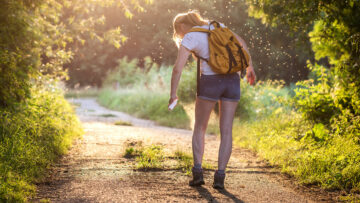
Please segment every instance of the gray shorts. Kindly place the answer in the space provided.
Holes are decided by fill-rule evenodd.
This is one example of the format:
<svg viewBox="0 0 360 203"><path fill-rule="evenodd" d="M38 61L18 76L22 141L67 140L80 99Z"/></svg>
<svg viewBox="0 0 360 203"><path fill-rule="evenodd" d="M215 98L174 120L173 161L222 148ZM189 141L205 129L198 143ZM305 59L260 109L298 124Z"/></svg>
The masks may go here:
<svg viewBox="0 0 360 203"><path fill-rule="evenodd" d="M200 82L199 92L198 97L205 100L216 101L220 100L225 101L234 101L236 102L240 100L240 78L238 74L236 73L232 73L234 74L229 74L207 75L201 75Z"/></svg>

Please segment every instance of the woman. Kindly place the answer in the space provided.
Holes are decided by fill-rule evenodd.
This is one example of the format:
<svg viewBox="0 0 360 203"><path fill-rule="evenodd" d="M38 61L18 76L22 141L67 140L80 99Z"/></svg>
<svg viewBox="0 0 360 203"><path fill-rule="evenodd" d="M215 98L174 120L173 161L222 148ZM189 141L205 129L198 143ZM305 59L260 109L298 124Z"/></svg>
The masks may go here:
<svg viewBox="0 0 360 203"><path fill-rule="evenodd" d="M195 114L195 125L192 140L192 144L194 163L192 170L193 178L189 183L190 186L197 186L205 184L203 178L202 162L204 151L204 138L210 114L217 101L219 101L220 123L220 128L221 140L218 161L218 168L214 175L214 182L213 187L219 189L224 189L225 170L231 154L232 148L232 128L234 116L238 102L240 99L240 80L239 73L229 74L223 75L213 72L205 60L201 60L201 71L200 88L196 99ZM208 29L210 23L203 19L197 12L189 11L190 12L178 14L173 21L174 33L173 38L179 48L176 62L173 69L171 83L171 88L169 104L178 98L176 93L182 71L190 54L193 52L202 58L209 59L209 50L207 34L200 32L189 32L192 27L197 26ZM252 64L251 57L247 69L247 79L250 84L254 84L256 76ZM249 54L245 41L235 34L236 37Z"/></svg>

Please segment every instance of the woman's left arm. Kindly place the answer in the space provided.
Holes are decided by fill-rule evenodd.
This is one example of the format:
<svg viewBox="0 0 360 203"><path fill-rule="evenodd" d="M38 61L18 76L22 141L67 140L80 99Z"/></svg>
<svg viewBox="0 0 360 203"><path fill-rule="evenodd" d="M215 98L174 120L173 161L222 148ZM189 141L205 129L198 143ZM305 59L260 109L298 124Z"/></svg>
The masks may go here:
<svg viewBox="0 0 360 203"><path fill-rule="evenodd" d="M256 80L256 76L253 66L252 59L250 55L250 53L246 44L244 40L239 36L235 33L233 31L233 33L239 42L243 47L247 53L248 53L250 58L249 61L249 66L247 68L246 75L247 79L250 84L250 85L254 85Z"/></svg>
<svg viewBox="0 0 360 203"><path fill-rule="evenodd" d="M169 104L171 104L177 97L176 93L177 89L179 83L183 68L184 67L189 56L191 52L183 46L180 46L175 64L173 69L171 81L171 88Z"/></svg>

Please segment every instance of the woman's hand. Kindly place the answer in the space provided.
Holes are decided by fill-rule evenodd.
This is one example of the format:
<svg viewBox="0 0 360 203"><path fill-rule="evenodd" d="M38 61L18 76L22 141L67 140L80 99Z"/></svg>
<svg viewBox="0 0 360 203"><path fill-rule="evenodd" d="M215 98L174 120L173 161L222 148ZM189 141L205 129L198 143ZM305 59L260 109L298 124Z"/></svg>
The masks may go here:
<svg viewBox="0 0 360 203"><path fill-rule="evenodd" d="M179 98L176 96L171 96L169 100L169 102L168 106L172 103L177 99Z"/></svg>
<svg viewBox="0 0 360 203"><path fill-rule="evenodd" d="M250 85L254 85L256 80L256 75L253 67L252 64L247 67L246 75L247 81L248 81Z"/></svg>
<svg viewBox="0 0 360 203"><path fill-rule="evenodd" d="M176 95L177 89L180 79L183 67L184 67L188 58L190 54L190 51L185 48L184 46L180 46L178 53L178 55L172 72L171 83L170 97L169 104L171 104L177 97Z"/></svg>

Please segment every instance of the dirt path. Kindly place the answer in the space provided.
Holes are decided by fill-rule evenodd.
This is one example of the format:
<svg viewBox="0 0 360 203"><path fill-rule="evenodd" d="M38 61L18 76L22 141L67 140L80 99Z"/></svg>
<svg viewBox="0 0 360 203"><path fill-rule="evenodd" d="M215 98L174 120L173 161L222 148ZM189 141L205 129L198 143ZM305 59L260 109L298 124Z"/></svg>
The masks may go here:
<svg viewBox="0 0 360 203"><path fill-rule="evenodd" d="M162 144L167 152L179 149L191 153L191 131L175 129L157 126L152 122L134 118L126 114L109 110L98 105L94 99L75 99L70 101L78 105L77 113L83 124L85 131L83 139L76 142L67 156L63 157L59 164L55 166L47 181L38 184L38 196L33 201L38 201L42 199L46 199L52 202L333 202L331 195L319 189L313 188L309 189L295 184L293 179L280 174L277 169L272 168L257 158L254 154L247 150L235 147L228 166L226 182L226 190L220 191L215 190L211 187L214 170L205 171L205 186L194 188L187 186L189 176L178 170L168 170L145 172L133 170L134 162L123 157L125 147L124 143L136 141L142 141L145 145L152 144ZM207 135L206 139L205 160L216 166L216 162L219 142L218 137ZM113 123L120 120L131 122L134 126L118 126Z"/></svg>

